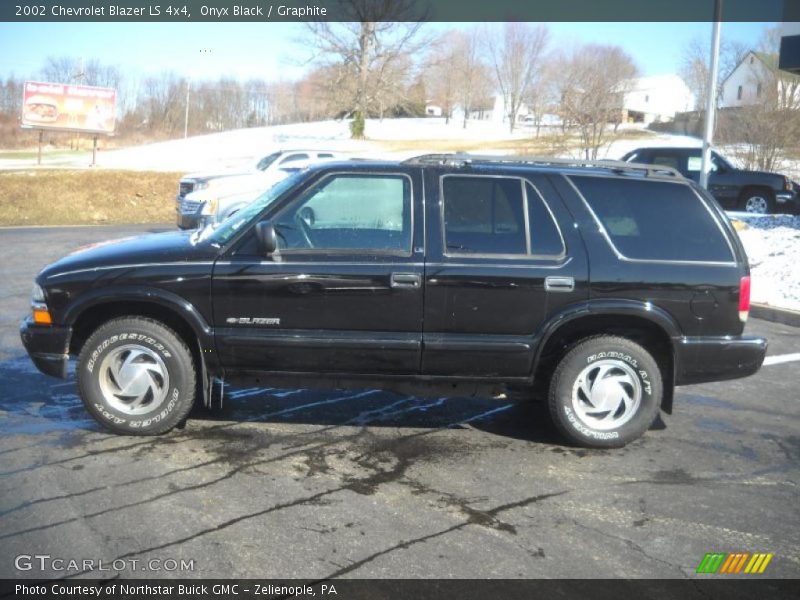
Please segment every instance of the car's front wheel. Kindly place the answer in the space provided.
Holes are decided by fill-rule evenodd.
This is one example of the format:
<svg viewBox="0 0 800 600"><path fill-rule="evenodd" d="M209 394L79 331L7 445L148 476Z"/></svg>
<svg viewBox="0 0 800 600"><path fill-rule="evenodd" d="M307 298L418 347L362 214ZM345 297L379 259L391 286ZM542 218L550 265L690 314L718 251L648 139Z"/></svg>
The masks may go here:
<svg viewBox="0 0 800 600"><path fill-rule="evenodd" d="M159 321L141 317L124 317L111 320L100 326L88 339L80 354L77 370L78 388L86 409L103 425L118 433L133 435L157 435L167 432L185 419L194 401L196 382L194 362L191 352L182 339L171 329Z"/></svg>
<svg viewBox="0 0 800 600"><path fill-rule="evenodd" d="M662 396L662 380L660 370L652 355L641 346L626 338L605 335L590 338L578 343L561 359L551 380L549 392L549 407L552 419L563 435L572 442L585 447L602 448L620 447L638 438L651 427L658 414Z"/></svg>

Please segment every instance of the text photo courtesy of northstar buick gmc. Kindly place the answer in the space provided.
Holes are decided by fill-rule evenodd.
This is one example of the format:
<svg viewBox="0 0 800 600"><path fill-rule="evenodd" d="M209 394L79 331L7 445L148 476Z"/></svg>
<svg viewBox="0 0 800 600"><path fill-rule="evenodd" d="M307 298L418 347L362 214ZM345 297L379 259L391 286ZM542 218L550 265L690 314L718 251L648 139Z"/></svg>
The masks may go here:
<svg viewBox="0 0 800 600"><path fill-rule="evenodd" d="M214 229L156 234L91 247L67 256L43 269L35 279L31 314L21 324L22 341L36 366L46 374L66 378L69 357L77 357L77 384L86 409L104 426L120 434L159 435L184 422L195 400L210 404L219 381L257 374L263 380L345 380L387 387L399 381L423 385L462 383L542 388L554 423L570 443L591 447L619 447L645 434L661 411L672 412L674 386L744 377L758 371L766 354L766 339L742 335L749 310L750 268L737 234L713 197L671 168L620 162L425 154L402 162L340 161L318 164L287 177Z"/></svg>

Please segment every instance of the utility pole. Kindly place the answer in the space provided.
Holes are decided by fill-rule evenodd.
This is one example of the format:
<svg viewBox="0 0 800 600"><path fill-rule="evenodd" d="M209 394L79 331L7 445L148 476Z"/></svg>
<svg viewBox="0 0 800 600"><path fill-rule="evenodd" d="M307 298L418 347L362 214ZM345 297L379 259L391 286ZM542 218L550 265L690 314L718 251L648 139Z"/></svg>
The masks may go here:
<svg viewBox="0 0 800 600"><path fill-rule="evenodd" d="M78 68L78 72L72 78L77 81L79 85L83 85L85 81L85 73L84 58L80 56ZM80 151L80 133L76 131L75 134L74 141L75 149ZM71 123L77 127L77 122L75 116L71 117L73 123ZM72 147L72 140L71 142L71 149Z"/></svg>
<svg viewBox="0 0 800 600"><path fill-rule="evenodd" d="M188 136L188 128L189 108L190 92L191 80L190 76L187 80L186 96L185 111L184 138L185 140Z"/></svg>
<svg viewBox="0 0 800 600"><path fill-rule="evenodd" d="M720 35L723 0L715 0L714 22L712 32L711 59L708 82L705 116L705 123L700 178L700 184L704 189L708 189L708 182L715 117L720 43Z"/></svg>

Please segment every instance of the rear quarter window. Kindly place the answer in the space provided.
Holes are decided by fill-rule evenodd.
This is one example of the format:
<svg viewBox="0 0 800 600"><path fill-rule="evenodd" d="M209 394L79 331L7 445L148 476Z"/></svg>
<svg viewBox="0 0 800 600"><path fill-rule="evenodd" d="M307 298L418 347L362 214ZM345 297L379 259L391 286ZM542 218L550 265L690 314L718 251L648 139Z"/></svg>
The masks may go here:
<svg viewBox="0 0 800 600"><path fill-rule="evenodd" d="M604 228L619 253L630 259L711 262L732 262L734 258L725 235L702 200L688 185L661 181L574 176L570 178Z"/></svg>

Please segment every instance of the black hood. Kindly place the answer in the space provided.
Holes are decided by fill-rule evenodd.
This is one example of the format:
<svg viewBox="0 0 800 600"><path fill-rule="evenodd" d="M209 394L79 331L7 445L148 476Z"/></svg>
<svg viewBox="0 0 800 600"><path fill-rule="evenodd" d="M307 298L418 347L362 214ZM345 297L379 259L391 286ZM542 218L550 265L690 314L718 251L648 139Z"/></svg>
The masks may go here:
<svg viewBox="0 0 800 600"><path fill-rule="evenodd" d="M195 232L176 231L111 240L92 244L79 248L70 254L49 265L40 273L40 277L45 278L61 273L82 270L89 270L100 267L188 262L214 260L218 249L206 243L197 243Z"/></svg>

